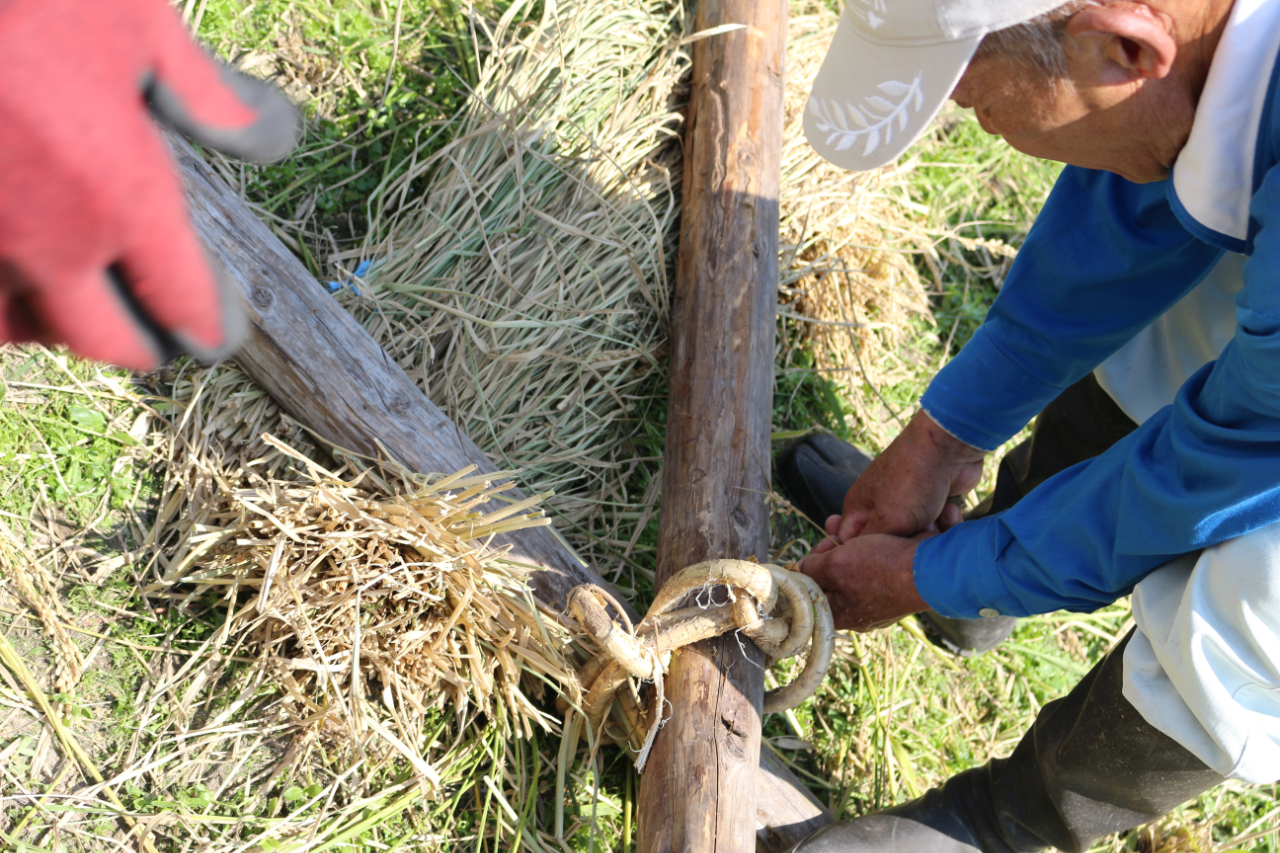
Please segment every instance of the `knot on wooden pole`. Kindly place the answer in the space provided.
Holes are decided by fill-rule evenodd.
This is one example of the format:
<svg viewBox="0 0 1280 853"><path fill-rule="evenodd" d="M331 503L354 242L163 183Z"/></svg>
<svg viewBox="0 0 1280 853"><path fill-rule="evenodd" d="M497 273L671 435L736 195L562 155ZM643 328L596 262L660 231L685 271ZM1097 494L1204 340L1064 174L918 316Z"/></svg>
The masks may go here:
<svg viewBox="0 0 1280 853"><path fill-rule="evenodd" d="M660 725L664 703L663 679L673 650L736 630L755 642L773 663L801 652L809 644L810 650L803 672L791 683L765 694L764 712L788 710L811 696L827 673L834 648L834 623L826 596L812 579L796 571L743 560L721 559L694 564L679 572L662 587L641 623L633 625L615 600L597 585L576 586L568 596L569 612L602 650L580 672L586 691L582 707L590 728L638 751L636 770L641 771ZM635 680L655 683L648 708L643 704ZM708 603L715 588L727 589L727 604ZM606 717L611 710L622 729L605 728ZM696 593L707 593L706 603L686 601ZM621 617L621 624L607 613L610 604Z"/></svg>

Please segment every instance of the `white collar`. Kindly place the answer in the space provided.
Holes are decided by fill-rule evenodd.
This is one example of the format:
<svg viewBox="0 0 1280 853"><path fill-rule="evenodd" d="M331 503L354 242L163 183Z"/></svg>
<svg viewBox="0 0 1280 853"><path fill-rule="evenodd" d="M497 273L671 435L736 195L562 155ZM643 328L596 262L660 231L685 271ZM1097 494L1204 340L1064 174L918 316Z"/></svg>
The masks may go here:
<svg viewBox="0 0 1280 853"><path fill-rule="evenodd" d="M1189 139L1177 158L1172 177L1173 190L1186 212L1204 228L1241 242L1248 240L1256 147L1272 71L1280 45L1280 0L1236 0L1215 54L1198 106Z"/></svg>

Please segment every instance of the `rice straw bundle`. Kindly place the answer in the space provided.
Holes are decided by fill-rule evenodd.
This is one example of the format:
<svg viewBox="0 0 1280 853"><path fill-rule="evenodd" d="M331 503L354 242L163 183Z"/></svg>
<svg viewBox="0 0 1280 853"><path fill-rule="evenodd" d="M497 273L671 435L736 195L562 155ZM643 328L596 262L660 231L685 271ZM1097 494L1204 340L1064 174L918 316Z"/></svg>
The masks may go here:
<svg viewBox="0 0 1280 853"><path fill-rule="evenodd" d="M350 306L385 348L472 439L507 467L519 469L538 489L555 489L551 505L569 530L590 528L608 504L634 505L642 498L626 493L637 399L645 403L664 345L668 257L677 211L675 191L678 123L672 96L687 65L671 5L653 0L570 0L546 5L540 22L514 25L534 4L517 1L489 40L495 46L453 142L379 192L381 208L370 216L378 224L360 253L375 259Z"/></svg>
<svg viewBox="0 0 1280 853"><path fill-rule="evenodd" d="M531 498L483 516L475 510L504 488L464 471L450 477L430 479L402 471L386 475L351 465L332 473L268 435L262 441L306 471L305 476L264 479L245 489L218 477L215 493L201 501L189 523L205 554L185 559L148 592L183 587L189 601L215 589L231 604L220 641L248 660L247 683L280 685L283 706L304 741L317 737L366 752L398 752L427 778L432 745L426 740L431 712L443 711L463 722L478 712L526 737L537 727L550 731L555 722L531 702L548 683L558 692L577 683L563 654L569 637L554 619L544 620L525 581L525 572L477 541L497 533L548 523Z"/></svg>

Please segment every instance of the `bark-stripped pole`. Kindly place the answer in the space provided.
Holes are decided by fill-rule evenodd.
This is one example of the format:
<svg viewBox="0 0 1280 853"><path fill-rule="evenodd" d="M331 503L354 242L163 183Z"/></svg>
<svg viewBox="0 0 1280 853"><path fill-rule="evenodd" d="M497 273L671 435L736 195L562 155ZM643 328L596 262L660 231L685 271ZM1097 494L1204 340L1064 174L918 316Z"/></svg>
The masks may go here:
<svg viewBox="0 0 1280 853"><path fill-rule="evenodd" d="M317 282L280 241L186 143L174 139L171 146L186 190L192 222L206 249L226 271L251 323L250 334L237 356L240 365L294 417L323 438L343 447L374 456L383 450L419 472L452 473L474 463L484 472L497 469L484 453L428 399L360 325ZM761 846L768 850L785 850L831 818L805 787L770 753L763 755L755 781ZM590 567L584 566L548 528L517 531L505 537L517 558L546 568L533 577L535 595L547 606L562 611L570 588L581 583L605 583Z"/></svg>
<svg viewBox="0 0 1280 853"><path fill-rule="evenodd" d="M765 499L770 479L770 440L777 273L778 201L782 139L787 4L785 0L702 0L697 9L695 32L739 25L695 43L685 143L681 241L671 323L671 373L657 575L658 586L682 567L711 558L768 558L768 514ZM755 849L755 782L760 751L763 674L761 655L748 641L729 635L680 650L673 658L665 692L672 705L642 778L638 820L641 853L676 851L746 853Z"/></svg>

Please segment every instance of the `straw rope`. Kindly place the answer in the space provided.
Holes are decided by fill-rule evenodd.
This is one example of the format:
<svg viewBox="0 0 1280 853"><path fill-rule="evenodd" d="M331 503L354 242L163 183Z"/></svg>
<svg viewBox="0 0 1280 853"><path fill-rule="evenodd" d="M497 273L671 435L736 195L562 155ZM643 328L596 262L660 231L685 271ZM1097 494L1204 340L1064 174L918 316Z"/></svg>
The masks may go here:
<svg viewBox="0 0 1280 853"><path fill-rule="evenodd" d="M636 767L641 772L661 722L664 697L663 681L673 650L704 640L739 631L760 646L772 663L798 654L807 644L812 645L803 671L792 683L765 694L764 712L790 710L813 694L828 671L834 647L834 622L828 601L814 580L796 571L750 561L721 559L708 561L685 568L663 586L640 625L632 625L623 608L597 585L579 585L569 594L569 611L601 651L579 671L586 691L581 708L593 732L600 732L611 709L623 730L605 732L611 739L627 743L638 752ZM632 680L654 682L651 708L643 708ZM719 605L701 601L717 586L728 589L728 603ZM677 607L692 595L696 595L693 606ZM605 609L611 605L620 616L621 624Z"/></svg>

